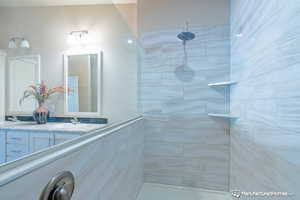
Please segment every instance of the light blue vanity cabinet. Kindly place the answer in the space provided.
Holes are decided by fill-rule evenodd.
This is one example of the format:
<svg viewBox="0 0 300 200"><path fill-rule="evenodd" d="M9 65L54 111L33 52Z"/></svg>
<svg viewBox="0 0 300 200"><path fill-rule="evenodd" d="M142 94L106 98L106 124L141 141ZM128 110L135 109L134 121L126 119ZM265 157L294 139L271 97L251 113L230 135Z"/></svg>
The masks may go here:
<svg viewBox="0 0 300 200"><path fill-rule="evenodd" d="M30 133L30 142L29 149L30 153L32 153L45 149L54 145L54 134L50 132L34 132Z"/></svg>
<svg viewBox="0 0 300 200"><path fill-rule="evenodd" d="M76 134L72 134L58 133L46 131L22 131L8 130L6 131L0 131L0 164L3 163L12 161L25 156L32 153L48 148L54 145L62 143L72 139L79 136Z"/></svg>
<svg viewBox="0 0 300 200"><path fill-rule="evenodd" d="M79 124L75 125L67 123L51 123L44 125L37 125L31 122L9 123L8 122L0 127L0 164L16 160L36 152L47 149L52 146L66 142L79 137L84 134L89 133L93 131L102 128L106 125L100 124Z"/></svg>
<svg viewBox="0 0 300 200"><path fill-rule="evenodd" d="M6 160L7 162L15 160L28 154L29 152L29 132L21 131L7 131L6 134Z"/></svg>
<svg viewBox="0 0 300 200"><path fill-rule="evenodd" d="M62 143L72 139L79 136L76 134L68 134L60 133L45 131L26 131L8 130L6 131L0 131L0 163L9 162L25 156L32 153L37 152L41 150L46 149L54 145Z"/></svg>
<svg viewBox="0 0 300 200"><path fill-rule="evenodd" d="M1 131L0 129L0 164L5 163L6 161L6 136L5 131Z"/></svg>

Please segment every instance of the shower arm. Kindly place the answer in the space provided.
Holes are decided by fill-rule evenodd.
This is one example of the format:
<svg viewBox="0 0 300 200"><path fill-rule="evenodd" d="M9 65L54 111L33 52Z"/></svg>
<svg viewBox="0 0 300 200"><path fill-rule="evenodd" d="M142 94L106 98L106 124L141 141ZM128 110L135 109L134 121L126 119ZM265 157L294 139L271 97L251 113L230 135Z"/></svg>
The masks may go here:
<svg viewBox="0 0 300 200"><path fill-rule="evenodd" d="M184 66L186 66L188 61L188 57L186 47L186 41L183 41L183 45L184 57Z"/></svg>
<svg viewBox="0 0 300 200"><path fill-rule="evenodd" d="M187 42L187 40L183 40L183 44L184 56L184 65L185 67L188 63L188 57L186 48ZM189 32L189 22L186 22L186 32Z"/></svg>

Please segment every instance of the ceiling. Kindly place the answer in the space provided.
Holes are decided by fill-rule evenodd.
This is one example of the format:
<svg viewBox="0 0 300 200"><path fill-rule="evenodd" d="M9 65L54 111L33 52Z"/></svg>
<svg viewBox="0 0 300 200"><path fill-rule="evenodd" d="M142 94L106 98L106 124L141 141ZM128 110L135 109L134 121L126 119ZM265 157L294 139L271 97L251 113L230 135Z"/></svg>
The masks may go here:
<svg viewBox="0 0 300 200"><path fill-rule="evenodd" d="M72 5L81 5L100 4L113 4L111 3L118 4L124 4L135 3L138 1L136 0L0 0L0 6L5 7L10 7L29 6L53 6Z"/></svg>

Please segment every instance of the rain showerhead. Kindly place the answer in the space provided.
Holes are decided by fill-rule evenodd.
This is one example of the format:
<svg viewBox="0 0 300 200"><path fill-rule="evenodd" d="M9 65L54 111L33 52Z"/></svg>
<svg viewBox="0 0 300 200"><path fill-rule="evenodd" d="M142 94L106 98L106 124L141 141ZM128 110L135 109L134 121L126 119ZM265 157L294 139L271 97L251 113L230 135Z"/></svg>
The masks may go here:
<svg viewBox="0 0 300 200"><path fill-rule="evenodd" d="M182 32L176 36L178 37L178 38L184 42L192 40L196 38L196 35L193 33L189 31L189 23L186 23L186 31Z"/></svg>
<svg viewBox="0 0 300 200"><path fill-rule="evenodd" d="M194 33L190 32L183 32L179 34L178 35L177 37L181 40L184 41L187 41L195 39L196 35Z"/></svg>
<svg viewBox="0 0 300 200"><path fill-rule="evenodd" d="M184 82L188 82L193 81L195 74L194 70L188 66L188 58L186 46L187 45L187 41L190 41L196 38L196 36L194 33L190 32L189 31L189 25L190 24L186 23L186 31L182 32L176 36L182 41L183 41L184 62L184 63L176 68L175 73L176 77L180 80Z"/></svg>

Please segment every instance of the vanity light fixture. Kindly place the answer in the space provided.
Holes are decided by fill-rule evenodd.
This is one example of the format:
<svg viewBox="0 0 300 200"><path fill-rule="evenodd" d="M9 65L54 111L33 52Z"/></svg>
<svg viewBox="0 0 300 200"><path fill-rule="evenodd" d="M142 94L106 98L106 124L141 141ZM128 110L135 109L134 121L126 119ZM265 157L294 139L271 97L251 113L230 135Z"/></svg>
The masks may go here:
<svg viewBox="0 0 300 200"><path fill-rule="evenodd" d="M73 44L78 44L79 42L79 44L87 41L88 31L86 30L81 30L79 31L73 31L69 33L69 37L68 38L69 42Z"/></svg>
<svg viewBox="0 0 300 200"><path fill-rule="evenodd" d="M23 38L19 37L14 37L9 40L8 48L13 49L19 48L18 47L18 40L19 42L19 47L22 48L30 48L30 44L29 41Z"/></svg>

